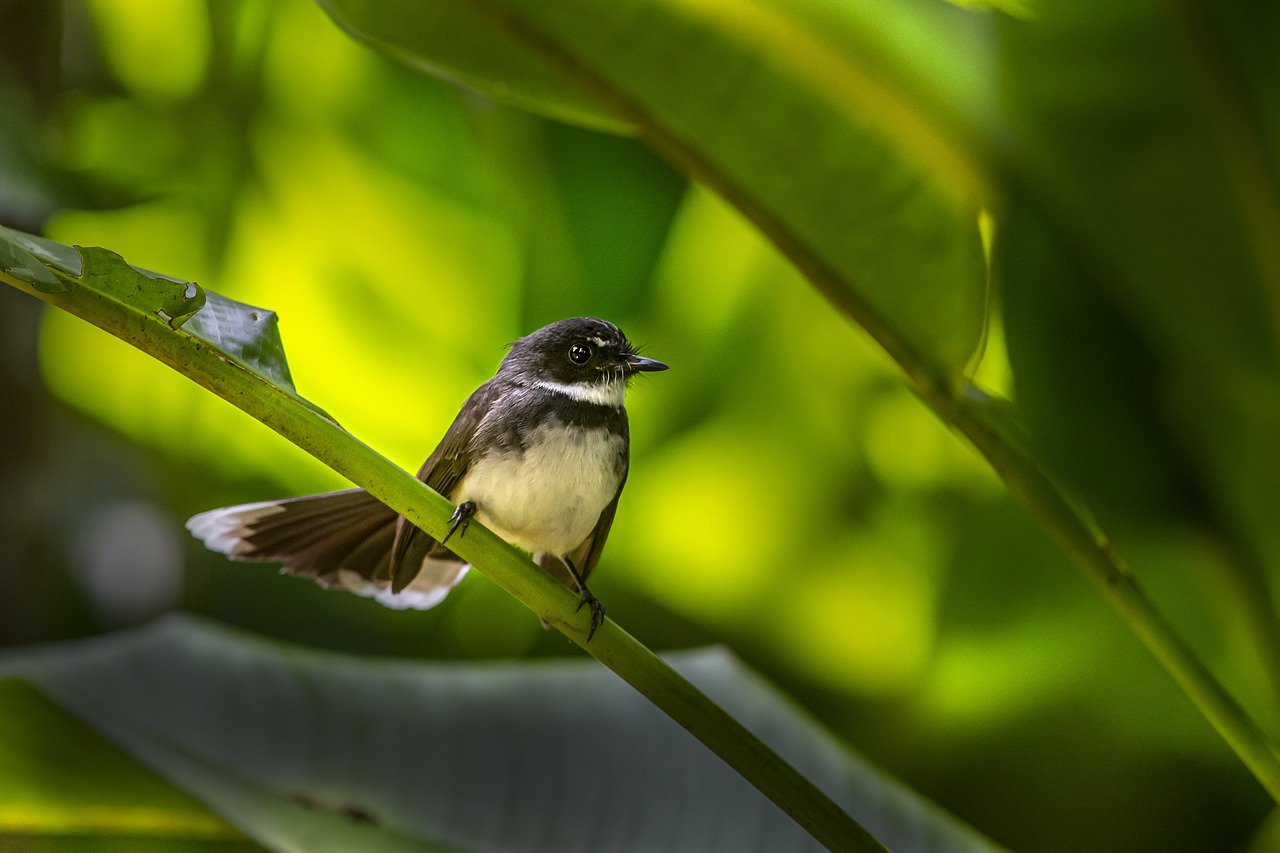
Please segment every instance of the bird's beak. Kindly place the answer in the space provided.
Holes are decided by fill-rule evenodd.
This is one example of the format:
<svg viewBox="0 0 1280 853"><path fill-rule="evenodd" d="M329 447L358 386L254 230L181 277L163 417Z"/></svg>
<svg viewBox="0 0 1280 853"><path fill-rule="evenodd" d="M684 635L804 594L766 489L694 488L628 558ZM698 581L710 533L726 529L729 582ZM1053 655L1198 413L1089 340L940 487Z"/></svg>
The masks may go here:
<svg viewBox="0 0 1280 853"><path fill-rule="evenodd" d="M626 354L622 360L623 364L629 373L663 371L668 369L668 365L659 361L634 354Z"/></svg>

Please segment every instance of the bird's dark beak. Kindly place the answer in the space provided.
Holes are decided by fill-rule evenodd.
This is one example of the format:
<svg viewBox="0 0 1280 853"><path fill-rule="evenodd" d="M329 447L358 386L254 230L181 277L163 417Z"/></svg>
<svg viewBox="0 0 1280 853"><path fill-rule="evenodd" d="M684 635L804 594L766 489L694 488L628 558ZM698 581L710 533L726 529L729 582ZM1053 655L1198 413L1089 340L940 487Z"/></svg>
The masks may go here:
<svg viewBox="0 0 1280 853"><path fill-rule="evenodd" d="M623 356L622 361L624 365L629 373L663 371L668 369L668 365L659 361L634 354L628 354Z"/></svg>

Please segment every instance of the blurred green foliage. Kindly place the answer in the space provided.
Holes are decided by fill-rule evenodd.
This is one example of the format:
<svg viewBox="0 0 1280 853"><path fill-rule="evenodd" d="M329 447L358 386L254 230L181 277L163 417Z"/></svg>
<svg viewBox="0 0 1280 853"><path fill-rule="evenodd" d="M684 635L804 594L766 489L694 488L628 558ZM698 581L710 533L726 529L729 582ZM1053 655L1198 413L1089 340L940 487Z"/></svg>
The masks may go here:
<svg viewBox="0 0 1280 853"><path fill-rule="evenodd" d="M88 835L105 830L126 835L134 833L162 838L168 835L199 839L236 838L236 831L189 796L176 790L26 683L16 678L0 678L0 742L7 746L22 744L25 751L6 748L0 766L0 789L5 792L0 814L0 831L6 835Z"/></svg>
<svg viewBox="0 0 1280 853"><path fill-rule="evenodd" d="M976 457L911 396L883 354L833 310L755 230L721 200L684 179L638 141L558 125L420 75L361 47L307 2L7 3L0 19L0 221L70 243L108 246L140 266L196 280L234 298L278 310L297 389L402 466L416 470L469 392L492 373L505 343L552 318L605 315L674 369L632 391L633 474L594 588L619 620L653 648L725 641L865 754L999 841L1020 849L1238 849L1267 815L1267 800L1241 766ZM997 214L996 260L1005 299L980 371L987 387L1009 388L1001 330L1007 329L1019 400L1046 452L1092 500L1155 598L1237 695L1277 730L1240 604L1277 566L1274 327L1274 271L1266 254L1273 187L1218 156L1216 108L1276 116L1271 56L1225 11L1147 30L1160 16L1145 2L1052 4L1024 18L966 12L964 40L915 39L957 10L932 2L883 2L861 12L916 28L868 48L913 78L946 78L931 95L963 136L996 126L1011 190ZM476 573L435 611L401 614L256 567L231 565L181 537L181 519L203 508L343 485L325 468L237 410L84 323L0 290L0 643L89 635L177 605L268 634L344 650L450 659L562 655L572 648ZM1245 90L1225 105L1213 88L1224 66ZM118 592L179 572L181 593L155 580L126 608ZM839 36L849 20L816 3L816 17ZM142 519L127 542L109 535L117 518ZM950 76L927 71L957 54L973 58ZM1222 568L1243 552L1253 572L1242 580ZM1239 187L1258 189L1261 206L1241 205ZM1197 40L1203 32L1227 32L1226 47ZM1275 163L1266 143L1245 162Z"/></svg>

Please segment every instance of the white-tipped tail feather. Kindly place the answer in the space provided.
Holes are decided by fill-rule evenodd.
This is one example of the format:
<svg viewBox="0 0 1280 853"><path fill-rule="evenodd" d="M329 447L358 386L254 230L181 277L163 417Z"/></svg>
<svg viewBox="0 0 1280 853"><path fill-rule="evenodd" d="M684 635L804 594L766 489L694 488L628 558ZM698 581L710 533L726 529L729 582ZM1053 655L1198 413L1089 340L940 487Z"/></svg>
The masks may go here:
<svg viewBox="0 0 1280 853"><path fill-rule="evenodd" d="M361 596L373 599L384 606L397 610L410 609L425 610L437 606L470 570L470 564L444 563L428 558L423 561L423 570L401 593L391 593L389 582L367 580L355 572L348 570L339 571L338 581L342 588ZM451 574L447 577L440 576L445 571Z"/></svg>
<svg viewBox="0 0 1280 853"><path fill-rule="evenodd" d="M191 517L186 523L186 528L210 549L236 559L241 557L236 551L238 546L243 554L247 549L245 538L251 531L251 524L266 517L284 512L284 507L278 502L260 502L220 508L204 512ZM247 561L256 561L251 558L241 558ZM257 558L261 561L270 558Z"/></svg>
<svg viewBox="0 0 1280 853"><path fill-rule="evenodd" d="M392 594L387 560L396 514L360 490L350 490L328 494L218 508L194 516L185 523L188 530L209 548L240 562L283 562L282 572L311 577L325 588L340 588L374 600L392 609L428 609L439 604L466 574L470 566L455 560L425 557L416 578L400 593Z"/></svg>

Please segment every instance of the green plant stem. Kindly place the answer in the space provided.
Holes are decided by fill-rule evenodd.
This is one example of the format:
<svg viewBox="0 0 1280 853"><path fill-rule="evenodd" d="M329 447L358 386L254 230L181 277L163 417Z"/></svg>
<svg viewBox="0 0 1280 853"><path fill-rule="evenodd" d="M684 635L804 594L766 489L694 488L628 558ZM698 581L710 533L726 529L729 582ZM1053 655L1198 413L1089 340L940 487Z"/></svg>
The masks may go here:
<svg viewBox="0 0 1280 853"><path fill-rule="evenodd" d="M1247 537L1232 527L1225 518L1213 529L1204 532L1214 566L1240 616L1245 632L1251 640L1269 682L1272 720L1280 709L1280 619L1273 604L1274 598L1263 558Z"/></svg>
<svg viewBox="0 0 1280 853"><path fill-rule="evenodd" d="M590 643L586 643L589 611L578 612L579 599L506 542L477 523L449 544L457 553L619 676L708 747L830 850L884 850L874 837L811 782L727 712L611 620L606 619ZM227 359L205 341L180 331L172 333L159 318L145 317L72 280L64 293L51 294L38 291L27 283L0 272L0 280L90 323L142 350L236 406L366 490L437 538L443 537L454 507L443 497L332 422L304 406L251 371ZM583 756L584 773L590 773L591 756Z"/></svg>
<svg viewBox="0 0 1280 853"><path fill-rule="evenodd" d="M1111 544L1072 504L1061 489L991 415L991 408L969 400L925 400L951 425L967 438L985 456L1013 494L1027 507L1053 539L1072 558L1081 571L1169 673L1275 800L1280 803L1280 760L1265 734L1206 668L1152 602Z"/></svg>

